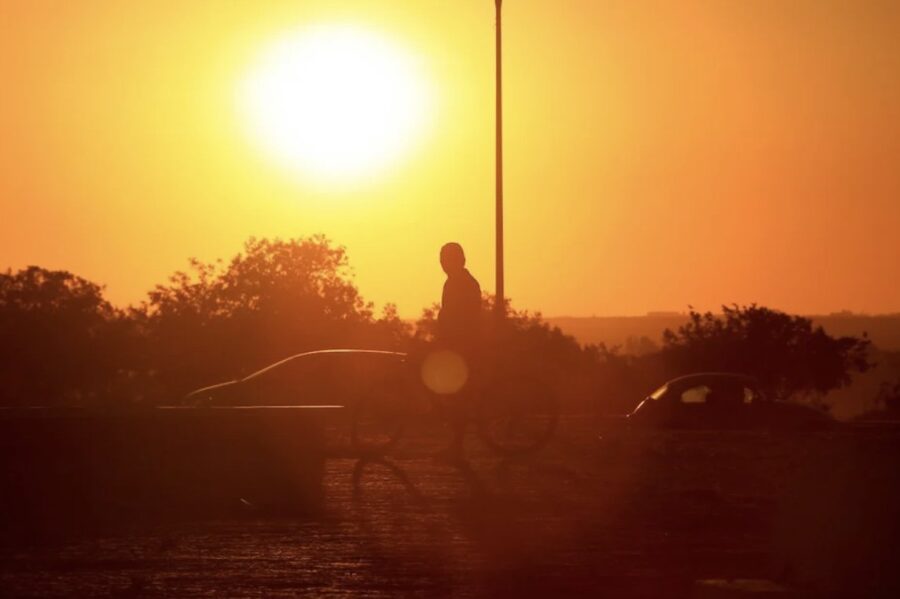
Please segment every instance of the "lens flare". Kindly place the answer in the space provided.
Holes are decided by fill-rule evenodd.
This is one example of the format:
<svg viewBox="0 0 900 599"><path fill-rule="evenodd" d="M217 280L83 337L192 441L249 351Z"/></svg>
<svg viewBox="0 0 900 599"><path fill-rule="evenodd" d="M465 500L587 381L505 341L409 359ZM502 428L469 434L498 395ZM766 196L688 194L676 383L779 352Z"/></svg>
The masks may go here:
<svg viewBox="0 0 900 599"><path fill-rule="evenodd" d="M441 395L451 395L461 390L468 380L469 374L468 367L462 355L450 350L440 350L430 353L424 360L421 367L421 375L423 382L430 391Z"/></svg>

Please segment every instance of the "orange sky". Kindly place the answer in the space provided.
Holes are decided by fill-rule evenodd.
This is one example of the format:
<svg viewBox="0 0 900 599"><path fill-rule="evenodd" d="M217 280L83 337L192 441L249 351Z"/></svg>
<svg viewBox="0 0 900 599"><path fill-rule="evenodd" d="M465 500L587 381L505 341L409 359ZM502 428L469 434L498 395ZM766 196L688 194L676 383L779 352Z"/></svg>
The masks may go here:
<svg viewBox="0 0 900 599"><path fill-rule="evenodd" d="M439 297L438 247L448 239L465 245L472 270L486 289L493 289L493 8L490 0L224 2L157 0L153 2L10 0L0 7L0 268L37 264L71 271L106 285L111 300L132 303L191 257L231 257L249 235L290 237L323 232L348 248L362 294L378 303L394 300L408 317ZM900 5L891 1L692 1L509 0L505 1L507 292L517 305L553 315L626 314L753 301L795 312L900 311ZM418 55L437 91L433 126L407 159L369 179L338 187L303 180L267 160L248 140L235 108L235 87L262 46L295 26L321 22L345 22L371 28Z"/></svg>

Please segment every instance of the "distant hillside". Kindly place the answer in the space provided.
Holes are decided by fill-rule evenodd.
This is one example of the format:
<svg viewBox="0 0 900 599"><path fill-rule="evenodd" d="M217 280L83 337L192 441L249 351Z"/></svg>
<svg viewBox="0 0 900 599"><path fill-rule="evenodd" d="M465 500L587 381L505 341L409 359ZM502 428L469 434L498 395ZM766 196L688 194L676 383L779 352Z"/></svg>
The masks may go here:
<svg viewBox="0 0 900 599"><path fill-rule="evenodd" d="M667 328L675 330L686 322L688 318L687 314L672 312L662 312L633 317L554 317L545 319L551 324L559 327L565 332L574 336L582 343L604 343L608 346L619 346L625 351L639 351L642 347L646 348L646 342L641 343L641 338L645 338L656 344L660 344L663 331ZM830 334L836 336L860 336L865 332L878 348L888 351L900 351L900 314L878 315L873 316L848 313L837 313L823 316L811 316L814 322L822 326Z"/></svg>
<svg viewBox="0 0 900 599"><path fill-rule="evenodd" d="M584 344L596 344L603 343L609 347L618 346L624 350L633 353L634 346L643 338L649 339L654 344L661 344L662 333L666 328L675 329L687 322L689 316L685 314L667 313L650 313L645 316L623 317L562 317L546 318L547 322L558 327Z"/></svg>

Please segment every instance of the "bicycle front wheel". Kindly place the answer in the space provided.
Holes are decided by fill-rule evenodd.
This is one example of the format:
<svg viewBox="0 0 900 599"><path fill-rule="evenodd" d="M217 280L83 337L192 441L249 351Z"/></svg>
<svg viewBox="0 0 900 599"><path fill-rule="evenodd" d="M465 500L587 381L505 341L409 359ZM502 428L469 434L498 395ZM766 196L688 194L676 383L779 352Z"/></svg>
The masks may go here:
<svg viewBox="0 0 900 599"><path fill-rule="evenodd" d="M523 455L539 450L551 439L557 427L559 416L559 404L553 393L546 385L533 381L521 381L513 385L493 385L483 391L477 407L478 433L486 445L502 455L508 456Z"/></svg>

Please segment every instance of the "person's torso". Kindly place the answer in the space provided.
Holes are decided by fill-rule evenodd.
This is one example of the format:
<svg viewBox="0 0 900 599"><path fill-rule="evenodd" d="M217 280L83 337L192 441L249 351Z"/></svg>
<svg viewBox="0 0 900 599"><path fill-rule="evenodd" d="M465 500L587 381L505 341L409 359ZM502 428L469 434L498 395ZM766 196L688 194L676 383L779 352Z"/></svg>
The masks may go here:
<svg viewBox="0 0 900 599"><path fill-rule="evenodd" d="M441 309L439 317L439 336L448 341L466 341L471 342L480 335L481 321L481 294L479 282L465 269L462 273L449 277L445 283L443 292Z"/></svg>

